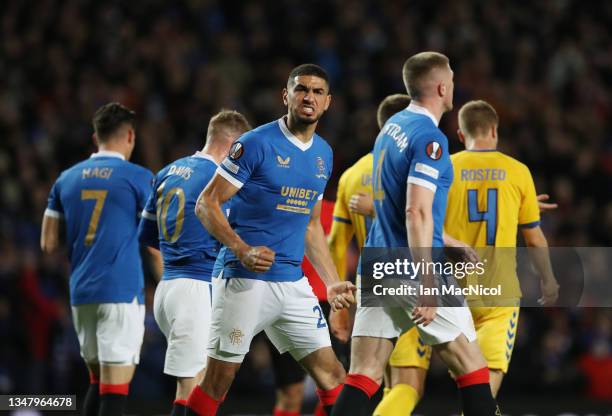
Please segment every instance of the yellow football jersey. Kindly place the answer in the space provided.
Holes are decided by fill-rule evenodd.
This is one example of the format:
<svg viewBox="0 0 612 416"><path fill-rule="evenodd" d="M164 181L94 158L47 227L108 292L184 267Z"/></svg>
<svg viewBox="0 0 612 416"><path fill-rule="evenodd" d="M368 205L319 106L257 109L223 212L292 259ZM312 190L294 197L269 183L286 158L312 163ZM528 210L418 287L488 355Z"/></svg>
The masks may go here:
<svg viewBox="0 0 612 416"><path fill-rule="evenodd" d="M459 280L460 284L483 284L487 287L501 287L502 291L496 298L502 299L519 298L521 293L517 276L515 252L511 249L516 247L518 227L534 227L539 225L540 217L534 182L527 166L498 151L462 151L451 156L454 172L454 179L449 191L444 229L447 234L476 248L482 259L487 259L485 275ZM496 304L492 299L487 299L488 305ZM499 306L509 306L502 302Z"/></svg>
<svg viewBox="0 0 612 416"><path fill-rule="evenodd" d="M359 192L372 193L372 185L373 155L369 153L361 158L341 175L338 185L336 202L334 207L332 228L328 239L331 254L341 280L346 278L346 255L351 239L355 237L359 248L363 247L372 219L349 211L349 202L352 195Z"/></svg>

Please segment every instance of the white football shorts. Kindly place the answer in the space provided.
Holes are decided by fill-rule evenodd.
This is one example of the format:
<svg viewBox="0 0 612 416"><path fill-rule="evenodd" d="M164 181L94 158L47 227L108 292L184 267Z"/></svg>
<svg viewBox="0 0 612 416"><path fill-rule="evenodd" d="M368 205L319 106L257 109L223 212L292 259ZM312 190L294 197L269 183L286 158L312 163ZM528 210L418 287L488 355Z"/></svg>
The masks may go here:
<svg viewBox="0 0 612 416"><path fill-rule="evenodd" d="M145 306L138 303L136 298L130 303L109 303L80 305L71 307L74 326L79 340L81 355L86 362L94 364L100 363L110 365L134 365L138 364L144 333Z"/></svg>

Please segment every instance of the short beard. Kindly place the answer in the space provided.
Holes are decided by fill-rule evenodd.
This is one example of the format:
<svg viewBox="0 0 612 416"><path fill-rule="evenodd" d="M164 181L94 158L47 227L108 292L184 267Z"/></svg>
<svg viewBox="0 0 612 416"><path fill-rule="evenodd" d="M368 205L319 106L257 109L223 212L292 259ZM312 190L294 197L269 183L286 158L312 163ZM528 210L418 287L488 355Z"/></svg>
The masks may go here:
<svg viewBox="0 0 612 416"><path fill-rule="evenodd" d="M309 125L314 124L318 122L322 115L323 114L319 114L315 119L307 118L305 118L302 116L296 111L292 111L292 116L293 120L301 125Z"/></svg>

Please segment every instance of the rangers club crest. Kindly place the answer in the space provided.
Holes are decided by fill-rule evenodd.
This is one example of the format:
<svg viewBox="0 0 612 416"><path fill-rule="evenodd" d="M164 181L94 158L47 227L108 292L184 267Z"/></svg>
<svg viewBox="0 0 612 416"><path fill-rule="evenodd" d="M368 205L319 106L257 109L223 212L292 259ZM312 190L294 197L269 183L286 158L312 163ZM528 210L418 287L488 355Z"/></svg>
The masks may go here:
<svg viewBox="0 0 612 416"><path fill-rule="evenodd" d="M426 153L429 158L433 160L437 160L441 158L443 152L440 143L439 143L435 141L432 141L427 144L426 149Z"/></svg>
<svg viewBox="0 0 612 416"><path fill-rule="evenodd" d="M316 176L317 178L324 179L328 179L326 173L326 171L323 159L319 156L317 158L317 166L318 172Z"/></svg>

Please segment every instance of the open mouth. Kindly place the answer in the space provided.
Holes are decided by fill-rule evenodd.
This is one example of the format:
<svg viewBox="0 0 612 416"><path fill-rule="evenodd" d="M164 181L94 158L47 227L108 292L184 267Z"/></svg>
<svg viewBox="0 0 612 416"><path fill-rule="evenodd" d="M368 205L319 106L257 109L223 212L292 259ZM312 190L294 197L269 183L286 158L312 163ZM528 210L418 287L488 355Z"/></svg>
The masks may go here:
<svg viewBox="0 0 612 416"><path fill-rule="evenodd" d="M315 114L315 111L313 107L307 106L302 106L302 112L307 115L310 116Z"/></svg>

